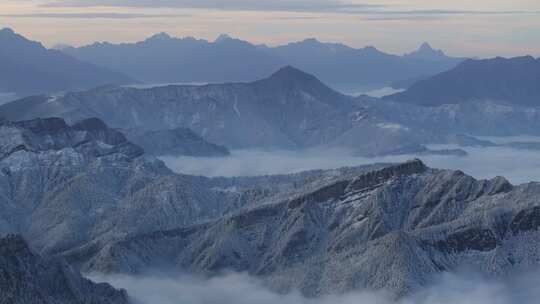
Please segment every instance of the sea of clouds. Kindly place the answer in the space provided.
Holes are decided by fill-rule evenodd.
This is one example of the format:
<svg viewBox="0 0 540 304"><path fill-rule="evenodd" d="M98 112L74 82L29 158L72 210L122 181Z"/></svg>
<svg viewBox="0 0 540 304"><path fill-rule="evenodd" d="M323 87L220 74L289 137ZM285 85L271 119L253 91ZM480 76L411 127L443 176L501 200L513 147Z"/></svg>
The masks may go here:
<svg viewBox="0 0 540 304"><path fill-rule="evenodd" d="M232 274L206 279L189 276L178 276L174 277L154 275L140 276L106 275L90 275L91 279L98 282L107 282L118 288L123 288L138 304L221 304L225 303L244 304L391 304L531 304L537 304L540 297L540 289L536 286L540 279L540 273L532 273L515 275L508 279L502 280L484 277L474 273L462 272L458 273L444 273L434 278L432 284L404 298L397 299L388 293L380 292L364 292L360 291L339 295L329 295L316 298L307 298L296 292L285 294L276 293L267 288L258 280L245 274Z"/></svg>
<svg viewBox="0 0 540 304"><path fill-rule="evenodd" d="M160 157L170 168L179 173L208 176L250 176L292 173L314 169L330 169L347 166L355 166L380 162L400 162L418 157L429 166L434 168L462 170L476 178L492 178L498 176L504 176L513 183L518 184L533 181L540 181L540 151L516 149L505 147L489 147L485 148L462 148L468 152L468 156L424 155L404 155L369 158L356 156L350 151L343 149L311 150L298 151L262 150L234 150L229 158L164 157Z"/></svg>

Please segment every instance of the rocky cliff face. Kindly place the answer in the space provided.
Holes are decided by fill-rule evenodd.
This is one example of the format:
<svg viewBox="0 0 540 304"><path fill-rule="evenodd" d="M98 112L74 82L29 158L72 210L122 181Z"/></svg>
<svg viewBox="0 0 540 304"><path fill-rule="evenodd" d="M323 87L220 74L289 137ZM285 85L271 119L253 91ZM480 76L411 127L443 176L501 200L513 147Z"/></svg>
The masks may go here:
<svg viewBox="0 0 540 304"><path fill-rule="evenodd" d="M70 148L74 152L82 155L88 158L92 158L109 155L118 154L124 155L127 159L132 159L142 155L144 152L141 148L127 141L123 134L119 132L108 128L101 120L93 118L80 121L69 127L62 118L48 118L46 119L36 119L28 121L14 122L0 122L0 132L4 135L0 140L0 160L9 157L19 151L35 152L59 151L63 149Z"/></svg>
<svg viewBox="0 0 540 304"><path fill-rule="evenodd" d="M416 160L399 165L387 167L341 180L270 203L259 205L213 221L180 229L168 230L128 237L113 243L84 263L86 268L100 271L137 273L155 265L159 265L211 275L225 270L242 271L264 278L268 284L281 291L297 288L309 295L343 292L361 288L390 290L399 295L410 292L429 282L431 275L468 265L490 275L502 275L515 268L537 265L536 257L540 252L537 214L540 185L535 183L512 187L503 177L490 180L476 180L458 171L432 170Z"/></svg>
<svg viewBox="0 0 540 304"><path fill-rule="evenodd" d="M62 260L54 259L45 259L31 250L22 237L11 235L0 239L0 304L72 304L76 303L85 304L125 304L129 303L126 291L116 290L108 284L97 284L81 277L81 275Z"/></svg>

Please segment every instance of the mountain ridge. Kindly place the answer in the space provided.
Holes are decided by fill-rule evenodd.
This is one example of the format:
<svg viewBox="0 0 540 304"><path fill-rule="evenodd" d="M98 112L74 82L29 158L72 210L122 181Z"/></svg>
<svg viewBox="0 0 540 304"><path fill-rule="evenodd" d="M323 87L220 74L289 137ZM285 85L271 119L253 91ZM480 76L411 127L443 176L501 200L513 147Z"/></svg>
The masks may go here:
<svg viewBox="0 0 540 304"><path fill-rule="evenodd" d="M272 289L282 292L297 290L308 296L342 293L358 289L387 290L397 296L409 294L428 284L432 275L457 269L464 264L478 265L479 271L487 275L504 275L521 266L538 264L537 257L540 252L540 236L537 218L540 183L513 185L501 177L479 181L459 171L432 169L417 159L398 164L385 164L266 177L208 178L174 174L159 161L144 155L127 158L120 152L106 155L84 152L103 149L103 140L107 139L103 124L94 119L66 127L74 134L66 137L65 122L52 120L0 124L0 138L11 143L10 134L22 128L34 136L33 143L48 142L41 150L30 149L17 151L0 160L0 205L6 211L0 215L0 234L20 233L44 256L65 259L74 267L90 272L135 274L164 267L169 271L212 276L225 271L244 272L259 278ZM89 142L84 150L77 149L76 135L81 130L95 133L99 140ZM77 161L67 166L61 159L75 160L87 158L85 162Z"/></svg>
<svg viewBox="0 0 540 304"><path fill-rule="evenodd" d="M523 56L510 58L499 57L481 60L470 59L463 62L453 69L415 83L404 92L385 97L386 99L400 102L411 103L428 106L437 106L443 104L454 104L477 100L488 99L505 102L520 106L539 106L540 94L539 84L540 80L540 60L530 56Z"/></svg>
<svg viewBox="0 0 540 304"><path fill-rule="evenodd" d="M48 50L40 43L29 40L9 29L2 29L0 33L0 63L3 67L0 73L1 90L15 93L20 97L34 94L53 93L61 91L85 89L109 83L124 84L136 82L128 77L99 66L84 62L57 50Z"/></svg>
<svg viewBox="0 0 540 304"><path fill-rule="evenodd" d="M84 267L110 273L122 273L135 274L147 271L158 261L175 261L162 266L180 271L211 276L224 271L246 272L261 279L275 290L282 292L297 290L310 297L361 289L390 291L398 296L409 294L428 284L432 275L458 269L460 265L473 263L479 265L479 271L487 275L503 275L519 265L531 265L540 246L517 243L522 237L537 242L539 237L533 214L538 204L528 195L540 191L540 185L536 183L514 186L501 177L488 180L476 180L459 171L427 169L421 161L415 160L403 164L391 165L336 182L311 191L271 203L249 208L216 220L182 228L128 237L115 243L86 262ZM69 257L74 261L85 255L83 251ZM515 263L507 262L510 255ZM507 205L509 199L517 204Z"/></svg>
<svg viewBox="0 0 540 304"><path fill-rule="evenodd" d="M353 48L340 43L325 43L313 38L274 47L254 45L246 41L228 36L213 41L191 38L174 38L167 34L161 39L148 39L134 43L110 44L93 44L76 48L67 48L63 51L80 59L109 67L138 79L152 83L191 82L244 82L262 78L281 67L287 65L292 65L313 74L331 86L345 92L357 92L363 88L381 88L399 80L415 78L426 75L432 75L454 67L461 59L439 55L436 60L426 60L420 56L416 58L386 54L373 47ZM238 67L247 64L251 64L252 69L248 70ZM163 70L172 66L176 67L175 71ZM147 66L135 67L131 64L143 65L148 62ZM237 57L229 56L236 53ZM241 63L237 58L243 58Z"/></svg>

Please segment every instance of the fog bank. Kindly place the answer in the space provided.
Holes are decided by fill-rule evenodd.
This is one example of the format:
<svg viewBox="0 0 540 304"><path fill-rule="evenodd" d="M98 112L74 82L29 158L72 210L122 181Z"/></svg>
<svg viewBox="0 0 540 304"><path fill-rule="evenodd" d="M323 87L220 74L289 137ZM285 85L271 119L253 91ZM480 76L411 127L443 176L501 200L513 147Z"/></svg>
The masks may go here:
<svg viewBox="0 0 540 304"><path fill-rule="evenodd" d="M350 151L343 149L293 151L235 150L230 157L222 158L168 157L160 157L170 168L177 172L186 174L210 176L250 176L293 173L313 169L330 169L347 166L355 166L380 162L401 162L417 157L422 159L429 167L461 170L477 178L492 178L498 176L504 176L513 183L518 184L533 181L540 181L540 151L524 150L502 147L489 147L487 148L464 148L470 154L466 156L416 155L406 155L369 158L356 156Z"/></svg>
<svg viewBox="0 0 540 304"><path fill-rule="evenodd" d="M256 279L244 274L232 274L206 280L188 276L174 277L146 276L142 277L126 276L111 276L93 275L89 278L99 282L108 282L118 288L123 288L127 290L129 295L141 304L220 304L224 303L247 304L357 304L507 304L530 304L537 303L540 292L536 285L540 278L540 274L536 273L516 276L508 280L501 280L489 279L473 273L446 273L434 278L432 285L428 286L414 294L399 300L394 300L389 294L381 292L354 292L342 295L334 295L313 299L304 297L298 292L284 295L276 293L266 288Z"/></svg>

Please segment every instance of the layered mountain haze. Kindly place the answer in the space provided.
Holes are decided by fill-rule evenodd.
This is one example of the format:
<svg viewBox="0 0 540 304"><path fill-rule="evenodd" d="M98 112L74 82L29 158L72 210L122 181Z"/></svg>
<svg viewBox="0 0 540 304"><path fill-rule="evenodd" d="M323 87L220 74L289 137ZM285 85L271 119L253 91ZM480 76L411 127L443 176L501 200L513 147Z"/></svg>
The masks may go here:
<svg viewBox="0 0 540 304"><path fill-rule="evenodd" d="M510 105L536 107L540 106L540 59L529 56L510 58L497 58L481 60L467 60L451 70L423 80L412 85L407 91L386 97L388 99L400 102L411 103L428 106L438 106L444 104L456 104L478 100L488 100L506 103Z"/></svg>
<svg viewBox="0 0 540 304"><path fill-rule="evenodd" d="M368 157L399 154L465 154L456 149L437 151L427 149L426 144L456 144L464 146L475 145L476 141L466 134L482 136L508 136L524 134L538 135L540 128L540 108L535 106L511 105L504 101L504 95L500 94L500 99L476 99L469 102L430 107L393 101L391 97L382 100L363 96L355 98L341 94L331 89L313 76L292 67L285 67L267 78L255 82L205 85L175 85L141 89L126 87L106 86L83 92L69 93L62 96L39 96L31 97L0 106L0 115L12 121L53 116L62 117L70 122L97 116L113 127L141 132L189 128L209 142L235 149L255 148L295 150L318 147L330 148L337 147L350 149L359 155Z"/></svg>
<svg viewBox="0 0 540 304"><path fill-rule="evenodd" d="M82 60L123 72L132 77L148 83L206 82L223 82L250 81L264 77L286 64L286 63L263 52L256 46L244 41L225 36L221 36L214 42L189 37L183 38L174 38L165 33L158 33L141 42L130 44L114 44L103 42L77 48L71 47L62 49L63 52Z"/></svg>
<svg viewBox="0 0 540 304"><path fill-rule="evenodd" d="M274 47L263 45L257 45L222 34L213 42L188 37L184 38L174 38L164 33L160 33L140 42L128 44L97 43L77 48L68 47L61 50L79 59L120 71L134 78L151 83L205 82L205 83L248 81L265 77L282 66L292 65L316 76L335 89L349 93L384 88L396 81L435 74L453 68L464 59L449 57L425 44L417 51L405 56L390 55L371 47L358 49L337 43L324 43L312 38L302 41Z"/></svg>
<svg viewBox="0 0 540 304"><path fill-rule="evenodd" d="M12 120L32 119L37 117L60 116L71 122L90 117L98 117L114 127L126 129L140 129L148 131L174 129L180 127L192 129L208 141L231 148L259 147L297 149L325 145L348 145L363 155L374 155L407 151L423 151L428 150L419 143L429 136L429 132L415 131L369 115L368 109L362 105L362 99L355 99L332 90L313 76L292 67L285 67L268 78L255 82L197 86L171 86L143 89L108 86L84 92L69 93L59 97L37 96L10 103L0 107L0 115ZM357 138L363 138L363 143L358 142Z"/></svg>
<svg viewBox="0 0 540 304"><path fill-rule="evenodd" d="M301 42L280 46L269 50L290 64L316 76L332 87L344 92L351 93L357 92L363 89L377 89L389 86L396 81L422 77L428 75L433 75L452 68L464 59L448 57L440 51L435 51L427 44L422 45L419 50L404 56L391 55L383 52L371 46L359 49L352 48L342 44L323 43L315 39L308 39Z"/></svg>
<svg viewBox="0 0 540 304"><path fill-rule="evenodd" d="M0 30L0 87L0 92L11 92L21 97L31 95L45 93L53 93L61 91L89 89L100 85L111 84L122 84L133 83L134 80L122 74L89 63L83 62L57 50L48 50L37 42L31 41L17 34L13 30L7 28Z"/></svg>

